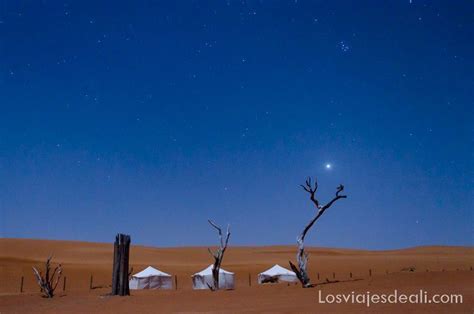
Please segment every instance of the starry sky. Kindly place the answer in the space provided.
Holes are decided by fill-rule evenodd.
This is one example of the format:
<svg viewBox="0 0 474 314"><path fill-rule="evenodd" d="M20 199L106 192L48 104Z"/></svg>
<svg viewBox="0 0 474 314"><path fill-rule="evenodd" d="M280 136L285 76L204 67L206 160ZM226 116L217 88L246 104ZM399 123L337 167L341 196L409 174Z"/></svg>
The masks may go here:
<svg viewBox="0 0 474 314"><path fill-rule="evenodd" d="M421 245L473 245L473 104L474 4L470 1L267 1L28 1L0 0L0 236L112 242L117 231L131 234L133 243L160 246L204 245L216 243L216 233L207 223L208 217L223 225L231 223L231 245L295 244L296 237L316 212L306 193L298 186L310 175L319 178L318 198L324 203L333 197L338 184L344 184L348 198L334 203L305 238L308 245L373 249L387 249Z"/></svg>

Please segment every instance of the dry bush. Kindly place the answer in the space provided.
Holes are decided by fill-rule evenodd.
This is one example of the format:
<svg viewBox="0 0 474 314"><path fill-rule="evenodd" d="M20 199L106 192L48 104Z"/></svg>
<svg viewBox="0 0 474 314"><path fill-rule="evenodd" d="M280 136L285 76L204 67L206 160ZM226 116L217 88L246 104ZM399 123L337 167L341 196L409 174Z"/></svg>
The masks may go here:
<svg viewBox="0 0 474 314"><path fill-rule="evenodd" d="M62 274L62 268L61 264L55 267L51 274L51 262L52 256L49 256L45 264L45 272L44 277L42 272L37 270L37 268L33 267L33 271L36 278L37 282L41 289L43 296L47 298L54 298L54 292L58 284Z"/></svg>

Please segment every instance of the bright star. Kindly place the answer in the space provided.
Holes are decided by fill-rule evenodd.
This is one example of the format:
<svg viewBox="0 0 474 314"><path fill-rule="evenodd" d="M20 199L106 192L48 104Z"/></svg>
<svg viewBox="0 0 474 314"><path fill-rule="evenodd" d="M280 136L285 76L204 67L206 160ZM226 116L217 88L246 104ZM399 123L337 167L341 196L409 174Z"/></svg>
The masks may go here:
<svg viewBox="0 0 474 314"><path fill-rule="evenodd" d="M326 163L328 164L325 164L325 168L329 170L330 168L331 170L332 166L330 163Z"/></svg>

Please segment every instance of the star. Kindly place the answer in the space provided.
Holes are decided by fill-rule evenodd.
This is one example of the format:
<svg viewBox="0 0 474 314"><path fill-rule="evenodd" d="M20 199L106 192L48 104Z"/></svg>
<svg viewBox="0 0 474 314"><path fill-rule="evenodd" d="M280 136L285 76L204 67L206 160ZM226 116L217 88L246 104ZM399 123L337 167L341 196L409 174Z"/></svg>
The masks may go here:
<svg viewBox="0 0 474 314"><path fill-rule="evenodd" d="M325 166L326 169L329 170L332 168L332 164L330 163L326 163Z"/></svg>
<svg viewBox="0 0 474 314"><path fill-rule="evenodd" d="M349 45L345 42L344 41L340 41L339 46L340 44L340 49L344 52L348 52L350 49Z"/></svg>

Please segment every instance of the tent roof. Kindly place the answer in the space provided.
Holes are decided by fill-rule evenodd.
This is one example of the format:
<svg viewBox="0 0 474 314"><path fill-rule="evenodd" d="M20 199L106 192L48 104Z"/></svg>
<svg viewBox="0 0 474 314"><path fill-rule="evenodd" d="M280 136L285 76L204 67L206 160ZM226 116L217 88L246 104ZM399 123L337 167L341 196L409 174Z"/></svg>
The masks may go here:
<svg viewBox="0 0 474 314"><path fill-rule="evenodd" d="M149 266L142 271L133 275L132 277L143 278L154 276L163 276L170 277L172 276L168 274L161 271L150 266Z"/></svg>
<svg viewBox="0 0 474 314"><path fill-rule="evenodd" d="M211 264L205 269L199 272L194 274L193 276L199 275L203 276L208 275L212 275L212 273L213 265ZM222 268L220 268L219 273L230 274L232 274L233 276L234 273L227 271Z"/></svg>
<svg viewBox="0 0 474 314"><path fill-rule="evenodd" d="M289 275L296 276L296 274L292 271L291 271L277 264L275 265L269 269L259 274L262 275L274 276L279 275Z"/></svg>

